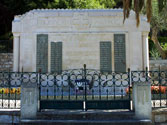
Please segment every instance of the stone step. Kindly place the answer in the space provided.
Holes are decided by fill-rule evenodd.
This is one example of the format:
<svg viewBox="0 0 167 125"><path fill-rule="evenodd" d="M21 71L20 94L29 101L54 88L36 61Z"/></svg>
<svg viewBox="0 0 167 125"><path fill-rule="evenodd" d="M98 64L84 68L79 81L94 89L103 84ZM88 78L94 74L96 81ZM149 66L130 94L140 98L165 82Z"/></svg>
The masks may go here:
<svg viewBox="0 0 167 125"><path fill-rule="evenodd" d="M147 119L137 119L135 116L134 112L127 110L90 110L86 111L76 110L55 110L53 111L46 111L38 112L37 115L36 119L23 119L22 118L21 123L26 124L46 124L65 125L78 125L76 124L83 125L95 125L99 124L110 125L151 125L151 121Z"/></svg>
<svg viewBox="0 0 167 125"><path fill-rule="evenodd" d="M54 120L127 120L136 119L135 116L134 112L130 111L123 111L115 110L117 111L109 110L98 110L94 111L96 110L88 111L64 111L59 110L55 111L52 111L38 112L37 117L37 119Z"/></svg>
<svg viewBox="0 0 167 125"><path fill-rule="evenodd" d="M30 119L32 120L28 119L23 119L25 120L21 120L21 124L27 125L30 124L42 125L45 124L43 125L47 124L62 125L102 125L100 124L107 125L152 125L151 121L146 119L144 120L41 120L33 119L35 120Z"/></svg>

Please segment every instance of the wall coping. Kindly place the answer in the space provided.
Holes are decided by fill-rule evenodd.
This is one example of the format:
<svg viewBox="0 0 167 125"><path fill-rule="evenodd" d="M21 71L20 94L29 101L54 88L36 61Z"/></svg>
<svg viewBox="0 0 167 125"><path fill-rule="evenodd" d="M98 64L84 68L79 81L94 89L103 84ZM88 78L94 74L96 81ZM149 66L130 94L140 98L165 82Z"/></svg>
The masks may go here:
<svg viewBox="0 0 167 125"><path fill-rule="evenodd" d="M157 63L162 64L163 63L167 63L167 60L149 60L149 63L152 64Z"/></svg>

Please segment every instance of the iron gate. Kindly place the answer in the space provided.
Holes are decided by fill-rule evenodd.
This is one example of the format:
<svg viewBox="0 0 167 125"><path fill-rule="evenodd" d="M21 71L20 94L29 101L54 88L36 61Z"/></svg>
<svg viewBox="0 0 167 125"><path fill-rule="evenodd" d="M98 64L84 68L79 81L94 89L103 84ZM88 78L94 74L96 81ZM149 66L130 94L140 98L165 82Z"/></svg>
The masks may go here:
<svg viewBox="0 0 167 125"><path fill-rule="evenodd" d="M61 73L47 74L39 74L39 82L40 80L39 89L40 105L40 109L86 109L84 110L91 109L130 109L130 94L125 90L129 89L130 85L130 81L129 72L123 73L109 72L86 69L85 65L83 69L77 69L62 71Z"/></svg>

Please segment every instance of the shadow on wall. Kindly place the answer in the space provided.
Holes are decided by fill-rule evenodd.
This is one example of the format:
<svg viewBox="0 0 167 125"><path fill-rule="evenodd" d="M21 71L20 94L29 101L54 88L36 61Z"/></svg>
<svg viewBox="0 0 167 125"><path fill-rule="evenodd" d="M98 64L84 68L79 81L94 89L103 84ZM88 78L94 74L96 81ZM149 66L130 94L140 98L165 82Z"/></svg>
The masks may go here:
<svg viewBox="0 0 167 125"><path fill-rule="evenodd" d="M13 69L13 53L0 53L0 72L9 72L10 70L10 73Z"/></svg>

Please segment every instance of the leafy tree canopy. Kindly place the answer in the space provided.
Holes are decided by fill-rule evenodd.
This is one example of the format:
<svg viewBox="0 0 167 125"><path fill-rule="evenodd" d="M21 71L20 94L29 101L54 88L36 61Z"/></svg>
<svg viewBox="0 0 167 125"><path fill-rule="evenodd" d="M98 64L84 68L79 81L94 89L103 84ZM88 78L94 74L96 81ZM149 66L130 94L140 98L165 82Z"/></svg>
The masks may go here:
<svg viewBox="0 0 167 125"><path fill-rule="evenodd" d="M166 59L167 57L167 48L165 49L161 46L158 39L158 35L159 31L166 30L167 30L167 0L123 0L124 16L124 20L129 17L129 13L132 8L135 11L136 15L136 23L138 27L140 22L139 15L142 11L143 13L144 11L147 16L148 22L150 22L151 26L151 30L150 37L158 51L163 59Z"/></svg>

